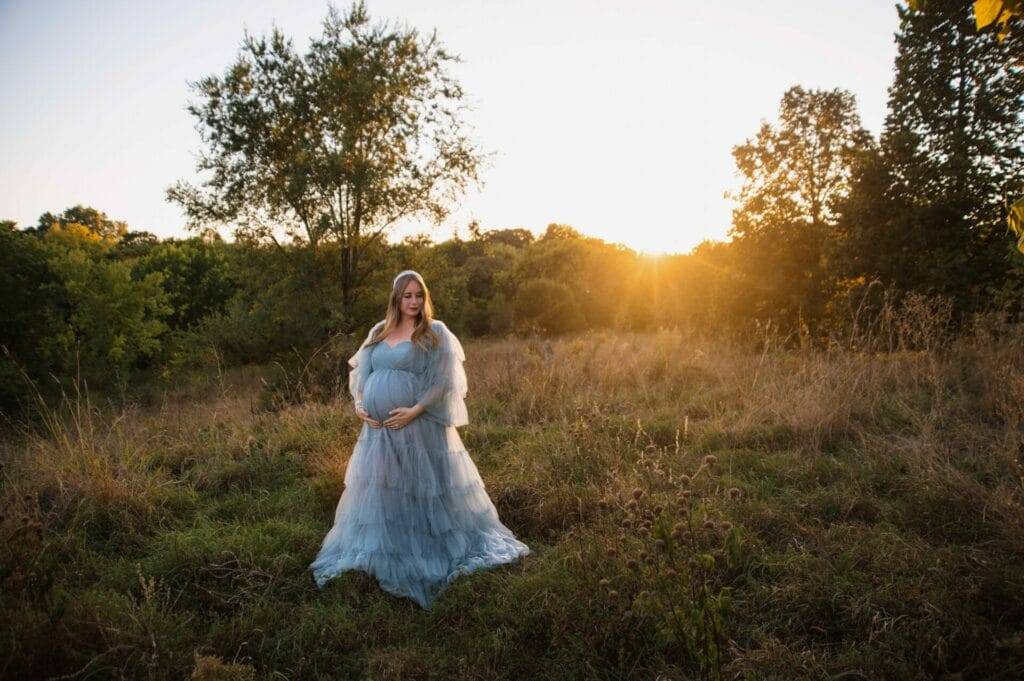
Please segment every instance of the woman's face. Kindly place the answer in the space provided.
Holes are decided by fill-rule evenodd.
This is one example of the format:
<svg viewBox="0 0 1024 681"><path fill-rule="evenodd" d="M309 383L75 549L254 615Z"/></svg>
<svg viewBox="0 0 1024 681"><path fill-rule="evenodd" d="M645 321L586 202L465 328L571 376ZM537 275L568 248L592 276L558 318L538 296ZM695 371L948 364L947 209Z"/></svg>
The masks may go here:
<svg viewBox="0 0 1024 681"><path fill-rule="evenodd" d="M415 279L411 279L407 284L400 299L400 310L403 317L409 317L414 318L419 314L423 307L424 299L423 289Z"/></svg>

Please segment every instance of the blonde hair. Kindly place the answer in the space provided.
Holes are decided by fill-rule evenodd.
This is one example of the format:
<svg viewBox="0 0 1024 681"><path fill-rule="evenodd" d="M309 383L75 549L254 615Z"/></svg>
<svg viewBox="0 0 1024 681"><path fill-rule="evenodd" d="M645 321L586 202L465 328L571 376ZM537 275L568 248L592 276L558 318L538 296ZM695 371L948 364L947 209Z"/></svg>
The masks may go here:
<svg viewBox="0 0 1024 681"><path fill-rule="evenodd" d="M368 346L384 339L397 327L401 320L400 306L402 297L409 282L415 280L421 287L424 295L423 304L417 316L418 318L411 337L412 344L424 347L423 339L428 339L432 346L436 347L440 340L432 328L433 316L433 305L429 291L421 275L413 270L404 270L395 277L383 325L371 338L366 344Z"/></svg>

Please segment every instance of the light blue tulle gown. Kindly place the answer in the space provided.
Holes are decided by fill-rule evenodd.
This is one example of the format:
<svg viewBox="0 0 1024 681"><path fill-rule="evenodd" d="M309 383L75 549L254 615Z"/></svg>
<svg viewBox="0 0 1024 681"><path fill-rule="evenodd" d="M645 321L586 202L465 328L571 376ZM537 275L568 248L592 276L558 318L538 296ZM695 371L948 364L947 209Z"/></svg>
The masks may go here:
<svg viewBox="0 0 1024 681"><path fill-rule="evenodd" d="M457 337L440 321L434 320L431 327L441 340L438 345L425 348L406 340L391 347L383 340L368 346L368 341L383 322L374 325L359 351L350 359L349 390L374 419L385 420L393 407L423 404L426 411L401 429L375 428L364 422L345 473L345 488L338 503L334 522L311 568L318 586L343 572L356 568L375 576L382 590L411 599L427 610L446 587L461 575L515 561L531 552L502 522L455 427L469 423L464 399L467 389L463 349Z"/></svg>

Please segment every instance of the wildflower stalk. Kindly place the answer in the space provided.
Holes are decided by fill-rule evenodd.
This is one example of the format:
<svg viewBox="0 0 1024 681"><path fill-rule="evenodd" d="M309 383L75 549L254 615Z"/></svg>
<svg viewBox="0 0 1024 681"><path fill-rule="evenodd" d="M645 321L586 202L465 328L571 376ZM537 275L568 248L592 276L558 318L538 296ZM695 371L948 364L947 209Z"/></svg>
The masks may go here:
<svg viewBox="0 0 1024 681"><path fill-rule="evenodd" d="M720 554L726 563L738 557L734 550L723 550L736 544L732 523L719 524L712 520L710 500L702 492L699 501L693 499L692 486L700 480L702 490L709 490L717 460L713 455L706 456L692 475L682 474L675 478L645 451L640 458L640 465L648 470L641 476L650 487L650 495L642 488L634 488L624 508L626 514L621 523L624 530L634 530L641 543L636 558L626 559L627 572L618 590L612 590L609 580L602 580L613 599L627 591L630 581L637 585L627 613L631 615L636 611L657 616L670 643L681 645L686 655L697 663L702 678L720 680L722 676L723 617L727 609L731 590L728 586L714 587L715 552L701 551L700 532L726 530L726 545ZM656 494L667 483L669 489L679 485L675 511L656 502ZM731 487L725 497L733 501L739 498L740 490ZM667 523L674 521L671 532L667 528ZM704 519L698 523L698 512ZM653 569L645 571L645 563Z"/></svg>

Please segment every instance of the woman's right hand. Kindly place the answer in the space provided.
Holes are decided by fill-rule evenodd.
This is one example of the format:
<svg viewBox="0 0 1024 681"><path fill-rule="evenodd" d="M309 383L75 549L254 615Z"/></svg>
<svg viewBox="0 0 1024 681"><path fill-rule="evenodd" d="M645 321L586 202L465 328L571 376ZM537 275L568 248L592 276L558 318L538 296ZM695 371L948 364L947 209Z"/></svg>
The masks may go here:
<svg viewBox="0 0 1024 681"><path fill-rule="evenodd" d="M382 424L378 421L371 418L367 411L362 406L356 405L354 408L357 415L372 427L377 428L381 428Z"/></svg>

